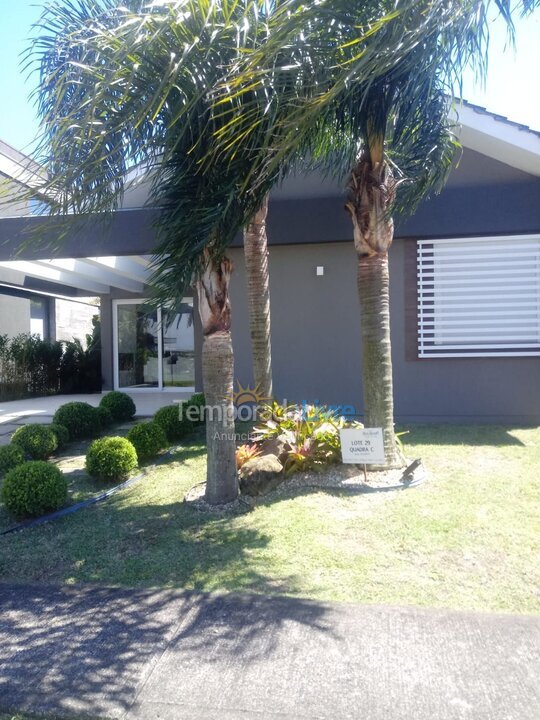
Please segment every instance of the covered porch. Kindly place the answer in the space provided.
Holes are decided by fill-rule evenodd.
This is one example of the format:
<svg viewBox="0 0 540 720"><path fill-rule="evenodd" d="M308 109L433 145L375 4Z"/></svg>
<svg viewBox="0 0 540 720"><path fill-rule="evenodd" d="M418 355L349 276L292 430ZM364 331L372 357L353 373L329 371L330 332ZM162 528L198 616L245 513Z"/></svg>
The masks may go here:
<svg viewBox="0 0 540 720"><path fill-rule="evenodd" d="M150 294L148 284L151 274L149 255L101 255L90 257L62 257L0 260L0 270L10 271L10 277L19 277L18 282L8 284L0 282L0 293L36 293L59 298L98 297L101 326L101 369L103 390L121 390L135 394L149 394L156 399L162 393L192 393L199 384L198 379L199 373L196 348L199 340L193 297L186 297L172 313L149 307L146 301ZM141 399L137 404L143 408L152 407L154 401ZM163 398L161 404L170 402L168 398Z"/></svg>

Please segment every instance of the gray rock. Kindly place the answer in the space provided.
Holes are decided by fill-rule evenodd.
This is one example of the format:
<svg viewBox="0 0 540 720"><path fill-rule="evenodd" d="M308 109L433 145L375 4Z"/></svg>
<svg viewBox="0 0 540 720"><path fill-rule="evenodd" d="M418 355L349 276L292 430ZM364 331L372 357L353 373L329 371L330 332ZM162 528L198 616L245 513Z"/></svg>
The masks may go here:
<svg viewBox="0 0 540 720"><path fill-rule="evenodd" d="M290 444L285 439L283 435L267 438L261 444L261 454L266 456L269 455L273 455L283 464L287 457L288 452L291 448Z"/></svg>
<svg viewBox="0 0 540 720"><path fill-rule="evenodd" d="M239 471L239 479L240 489L242 493L253 497L265 494L273 490L281 484L285 480L282 470L282 466L278 459L275 455L270 454L256 457L246 462Z"/></svg>

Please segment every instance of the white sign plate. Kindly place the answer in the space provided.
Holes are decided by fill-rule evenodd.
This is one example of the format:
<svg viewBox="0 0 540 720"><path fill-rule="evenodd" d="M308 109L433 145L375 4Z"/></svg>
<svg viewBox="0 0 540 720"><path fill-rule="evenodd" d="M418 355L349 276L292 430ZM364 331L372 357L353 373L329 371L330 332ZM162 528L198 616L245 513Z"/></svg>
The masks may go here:
<svg viewBox="0 0 540 720"><path fill-rule="evenodd" d="M361 464L379 464L385 462L383 428L353 428L351 429L340 429L340 435L342 458L342 463Z"/></svg>

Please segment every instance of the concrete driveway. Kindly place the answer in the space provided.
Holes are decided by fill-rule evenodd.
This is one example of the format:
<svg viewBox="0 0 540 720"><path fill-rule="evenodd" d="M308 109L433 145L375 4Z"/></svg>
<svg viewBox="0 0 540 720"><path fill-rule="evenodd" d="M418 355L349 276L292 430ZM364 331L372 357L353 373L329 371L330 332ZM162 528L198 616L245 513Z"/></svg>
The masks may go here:
<svg viewBox="0 0 540 720"><path fill-rule="evenodd" d="M25 399L0 403L0 446L9 443L12 433L22 425L30 423L38 423L47 424L51 423L54 414L58 407L68 402L81 401L97 407L102 397L103 393L95 393L91 394L58 395ZM129 393L135 402L137 417L151 417L160 407L191 396L192 392L176 391L145 391Z"/></svg>
<svg viewBox="0 0 540 720"><path fill-rule="evenodd" d="M540 618L407 608L330 604L280 597L209 595L186 592L94 587L55 587L0 584L0 711L23 710L61 715L153 720L251 720L295 718L348 718L374 720L537 720L540 703Z"/></svg>

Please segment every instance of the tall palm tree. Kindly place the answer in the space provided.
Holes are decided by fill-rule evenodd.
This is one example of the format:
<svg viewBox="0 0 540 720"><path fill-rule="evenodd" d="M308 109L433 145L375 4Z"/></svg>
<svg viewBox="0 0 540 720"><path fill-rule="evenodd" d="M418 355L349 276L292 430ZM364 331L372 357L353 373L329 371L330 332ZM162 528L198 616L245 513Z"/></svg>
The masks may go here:
<svg viewBox="0 0 540 720"><path fill-rule="evenodd" d="M229 283L233 267L225 252L236 235L265 206L269 188L279 179L280 169L268 175L255 187L240 187L252 161L247 153L238 153L233 161L199 169L219 121L209 113L208 90L223 79L223 73L241 51L256 46L267 20L263 3L234 0L145 3L134 0L122 5L114 0L80 0L77 4L67 1L51 5L42 18L28 59L38 63L40 74L37 96L42 125L40 154L49 176L42 189L51 200L51 212L64 218L66 233L78 222L95 221L121 205L128 170L136 164L146 164L152 171L151 203L160 208L152 284L155 302L174 308L191 283L195 284L203 332L203 387L210 410L207 419L208 456L206 498L211 503L226 503L237 496L233 407L233 356L230 328Z"/></svg>
<svg viewBox="0 0 540 720"><path fill-rule="evenodd" d="M370 87L398 87L403 97L399 107L389 104L387 132L395 139L401 131L403 155L416 170L414 187L427 189L444 174L438 161L447 157L450 142L436 111L423 118L423 109L442 108L435 70L439 47L448 48L457 38L474 48L481 43L485 20L471 21L472 3L432 0L369 3L331 2L304 4L297 0L268 4L263 0L163 0L149 4L136 0L121 5L115 0L66 0L52 5L40 23L40 33L31 50L40 67L38 105L42 120L42 156L50 177L41 190L51 198L52 212L69 219L68 227L120 206L127 170L142 161L153 168L152 202L160 208L154 279L156 300L174 306L195 277L205 338L203 381L209 400L219 406L224 420L207 424L208 454L207 498L213 503L231 500L238 491L233 463L231 346L228 289L231 267L225 251L240 229L253 218L270 190L299 155L307 153L320 160L330 150L334 165L353 167L361 136L373 137L373 121L363 110ZM437 144L432 167L416 140L430 124ZM408 105L406 91L415 89L414 71L430 58L434 54L423 73L424 103L413 92ZM397 182L409 176L399 168Z"/></svg>
<svg viewBox="0 0 540 720"><path fill-rule="evenodd" d="M349 174L346 208L350 214L358 262L357 281L360 304L363 356L364 417L367 426L384 428L386 466L400 466L402 459L395 439L390 328L388 254L393 238L393 214L412 212L424 196L443 187L458 145L452 129L450 90L460 79L465 68L472 65L481 75L485 73L490 20L494 12L502 16L512 36L512 7L509 0L400 0L393 2L352 3L347 0L328 0L303 4L293 0L283 2L270 19L269 41L239 61L216 97L216 108L228 107L232 121L215 137L211 153L235 154L238 144L264 145L270 151L252 171L259 181L297 151L319 160L325 171L340 177ZM277 105L278 124L265 122L272 104ZM524 0L521 9L526 13L540 4L537 0ZM256 99L259 92L269 98L265 107Z"/></svg>
<svg viewBox="0 0 540 720"><path fill-rule="evenodd" d="M273 394L273 386L271 352L271 322L268 253L266 226L266 220L268 209L268 197L266 197L260 207L244 230L244 244L250 329L253 362L254 384L259 398L270 399Z"/></svg>

